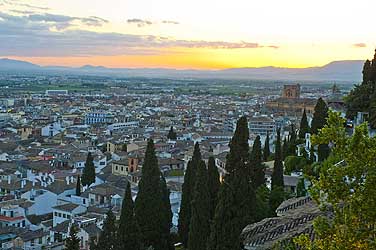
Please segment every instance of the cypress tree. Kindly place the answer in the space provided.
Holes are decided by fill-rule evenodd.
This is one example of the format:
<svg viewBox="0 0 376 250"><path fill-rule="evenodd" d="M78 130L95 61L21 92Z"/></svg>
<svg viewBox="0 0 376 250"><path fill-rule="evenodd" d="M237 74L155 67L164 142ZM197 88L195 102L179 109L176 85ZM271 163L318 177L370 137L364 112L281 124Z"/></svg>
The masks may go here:
<svg viewBox="0 0 376 250"><path fill-rule="evenodd" d="M286 194L285 196L284 188L280 186L275 186L271 191L270 193L269 204L271 215L271 216L275 216L276 214L276 210L280 204L284 201Z"/></svg>
<svg viewBox="0 0 376 250"><path fill-rule="evenodd" d="M210 156L208 162L208 186L210 198L210 219L213 219L216 205L217 205L217 198L220 185L220 178L218 170L215 164L215 160L213 156Z"/></svg>
<svg viewBox="0 0 376 250"><path fill-rule="evenodd" d="M142 169L142 176L139 185L139 189L135 204L135 210L136 218L140 231L141 243L144 248L152 247L155 250L165 250L170 248L166 243L166 241L163 224L165 221L165 205L162 199L162 192L160 182L160 172L157 158L155 154L154 144L152 140L150 139L147 146L144 163Z"/></svg>
<svg viewBox="0 0 376 250"><path fill-rule="evenodd" d="M263 185L259 186L256 191L256 221L261 221L261 220L270 216L272 216L271 212L270 211L269 201L270 191L266 186L264 183Z"/></svg>
<svg viewBox="0 0 376 250"><path fill-rule="evenodd" d="M295 127L292 123L291 125L291 128L289 140L288 145L288 151L287 156L296 156L296 152L297 138L296 134Z"/></svg>
<svg viewBox="0 0 376 250"><path fill-rule="evenodd" d="M262 163L261 143L260 136L257 136L254 142L251 155L251 163L253 164L254 172L254 176L253 181L256 189L260 186L265 183L265 179L264 166Z"/></svg>
<svg viewBox="0 0 376 250"><path fill-rule="evenodd" d="M80 196L81 194L81 183L79 174L77 179L76 186L76 196Z"/></svg>
<svg viewBox="0 0 376 250"><path fill-rule="evenodd" d="M118 231L118 250L140 250L139 231L134 212L134 203L132 199L131 189L128 181L125 192L124 199L123 199L121 212Z"/></svg>
<svg viewBox="0 0 376 250"><path fill-rule="evenodd" d="M194 197L192 201L192 206L191 210L192 212L190 226L188 242L188 250L206 249L207 245L207 240L210 234L210 208L211 204L210 195L208 187L208 172L205 163L202 161L197 169L196 181L194 189Z"/></svg>
<svg viewBox="0 0 376 250"><path fill-rule="evenodd" d="M255 221L255 203L256 199L252 181L251 182L252 171L250 163L249 147L248 143L249 133L247 119L243 117L238 120L235 133L230 143L230 152L228 153L225 167L226 173L224 177L224 182L221 184L218 196L218 203L216 208L209 241L208 249L213 250L237 250L243 248L239 237L245 226Z"/></svg>
<svg viewBox="0 0 376 250"><path fill-rule="evenodd" d="M306 109L304 109L302 117L300 122L299 133L299 138L304 140L305 139L305 135L307 132L308 134L310 130L307 117L306 113Z"/></svg>
<svg viewBox="0 0 376 250"><path fill-rule="evenodd" d="M281 153L281 146L280 129L278 129L277 132L277 139L275 149L275 155L274 166L271 181L272 179L272 189L278 186L283 188L284 187L283 172L283 165Z"/></svg>
<svg viewBox="0 0 376 250"><path fill-rule="evenodd" d="M97 249L99 249L114 250L119 242L116 242L116 233L117 229L115 223L116 218L115 217L111 209L107 212L106 220L104 222L103 229L99 237L98 242L96 246Z"/></svg>
<svg viewBox="0 0 376 250"><path fill-rule="evenodd" d="M326 123L326 120L328 116L328 109L327 105L323 99L321 98L319 98L315 107L312 121L311 126L311 133L313 134L317 134L319 129L322 129Z"/></svg>
<svg viewBox="0 0 376 250"><path fill-rule="evenodd" d="M84 186L88 185L89 186L93 183L95 183L95 167L93 162L93 158L90 152L89 152L86 159L85 166L83 170L82 179L82 185Z"/></svg>
<svg viewBox="0 0 376 250"><path fill-rule="evenodd" d="M283 141L282 148L281 157L282 155L282 161L288 156L289 150L289 144L286 137L285 137Z"/></svg>
<svg viewBox="0 0 376 250"><path fill-rule="evenodd" d="M171 126L167 136L168 139L172 140L176 140L177 138L176 132L174 131L173 126Z"/></svg>
<svg viewBox="0 0 376 250"><path fill-rule="evenodd" d="M264 145L263 154L263 159L264 161L268 161L268 159L271 153L270 152L269 138L269 134L267 131L267 134Z"/></svg>
<svg viewBox="0 0 376 250"><path fill-rule="evenodd" d="M160 182L161 186L161 193L162 199L164 206L164 215L163 219L164 219L162 226L164 230L163 231L164 234L163 239L165 240L165 244L169 247L165 249L168 250L174 250L174 247L171 240L171 231L173 214L171 210L170 195L170 191L167 187L166 181L163 175L162 174Z"/></svg>
<svg viewBox="0 0 376 250"><path fill-rule="evenodd" d="M79 250L80 248L80 239L77 237L78 229L76 225L72 224L69 231L69 236L65 241L65 250Z"/></svg>
<svg viewBox="0 0 376 250"><path fill-rule="evenodd" d="M326 104L320 97L315 107L315 111L313 115L312 125L312 129L311 129L313 134L317 134L319 129L321 129L325 126L326 122L326 118L328 117L328 108ZM322 161L326 159L329 156L330 152L328 145L320 144L322 145L318 145L318 161Z"/></svg>
<svg viewBox="0 0 376 250"><path fill-rule="evenodd" d="M315 162L315 157L314 152L315 154L314 146L311 145L310 150L309 157L309 161L311 164Z"/></svg>
<svg viewBox="0 0 376 250"><path fill-rule="evenodd" d="M182 197L180 209L179 213L178 228L178 233L182 243L186 249L188 246L188 240L189 226L191 219L191 204L193 197L193 191L195 183L196 171L198 165L202 161L201 156L200 148L197 142L194 147L194 150L192 158L188 163L184 178L184 182L182 188Z"/></svg>

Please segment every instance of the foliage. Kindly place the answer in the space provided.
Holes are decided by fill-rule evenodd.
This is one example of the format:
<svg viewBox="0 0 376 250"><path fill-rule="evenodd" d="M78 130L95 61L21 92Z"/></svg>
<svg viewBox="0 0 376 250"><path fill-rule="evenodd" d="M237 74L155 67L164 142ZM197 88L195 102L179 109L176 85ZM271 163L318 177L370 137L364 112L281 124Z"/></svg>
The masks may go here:
<svg viewBox="0 0 376 250"><path fill-rule="evenodd" d="M76 225L72 224L69 231L69 236L65 241L65 250L79 250L80 248L80 239L77 237L78 229Z"/></svg>
<svg viewBox="0 0 376 250"><path fill-rule="evenodd" d="M261 136L257 136L254 142L251 154L251 163L253 166L254 171L253 180L256 189L260 186L265 183L265 177L264 168L265 168L262 162L261 142L260 137Z"/></svg>
<svg viewBox="0 0 376 250"><path fill-rule="evenodd" d="M327 160L323 162L320 172L320 178L317 180L313 180L313 185L311 193L315 200L322 206L332 205L335 217L331 221L326 217L321 217L315 221L314 226L316 238L313 242L309 241L306 236L299 237L296 241L305 249L376 249L376 244L375 239L376 231L375 227L376 215L375 209L376 205L376 191L375 187L376 183L376 137L369 137L366 123L356 127L353 136L348 136L343 125L344 119L340 117L340 114L335 112L329 112L328 124L324 127L318 135L312 138L314 144L328 144L333 145L331 155Z"/></svg>
<svg viewBox="0 0 376 250"><path fill-rule="evenodd" d="M286 196L283 187L279 186L276 186L272 188L270 195L269 201L270 213L274 216L275 216L275 212L279 205L285 200Z"/></svg>
<svg viewBox="0 0 376 250"><path fill-rule="evenodd" d="M171 140L175 140L177 139L177 135L172 126L171 126L167 136L167 138Z"/></svg>
<svg viewBox="0 0 376 250"><path fill-rule="evenodd" d="M269 133L268 132L264 143L263 156L263 161L268 161L270 156L271 156L270 148L269 139L270 141L269 137Z"/></svg>
<svg viewBox="0 0 376 250"><path fill-rule="evenodd" d="M309 133L310 129L307 118L306 111L305 109L304 109L300 123L299 132L299 138L301 139L305 139L305 134L308 133Z"/></svg>
<svg viewBox="0 0 376 250"><path fill-rule="evenodd" d="M284 187L283 172L283 166L282 157L281 146L280 129L278 129L277 133L277 137L275 149L275 153L274 166L272 176L271 178L272 182L272 189L278 186L283 188Z"/></svg>
<svg viewBox="0 0 376 250"><path fill-rule="evenodd" d="M305 183L304 178L301 178L298 183L297 186L297 192L296 196L299 197L303 197L307 195L307 191L305 187Z"/></svg>
<svg viewBox="0 0 376 250"><path fill-rule="evenodd" d="M115 221L116 219L111 209L110 209L107 214L106 216L106 220L104 221L103 230L100 235L96 247L98 249L104 249L113 250L117 247L116 235L117 227L116 229Z"/></svg>
<svg viewBox="0 0 376 250"><path fill-rule="evenodd" d="M224 181L221 185L218 197L218 203L216 208L209 241L208 249L213 250L230 250L241 249L240 234L245 226L255 221L255 207L256 197L251 180L252 172L250 161L249 146L248 144L249 134L247 119L243 117L238 120L236 129L233 137L229 145L231 150L228 154L225 168L226 174L224 177Z"/></svg>
<svg viewBox="0 0 376 250"><path fill-rule="evenodd" d="M208 174L205 163L201 162L197 169L196 181L194 189L194 197L192 201L192 212L189 232L188 245L188 250L206 249L207 243L207 239L210 235L211 203L210 194L208 188Z"/></svg>
<svg viewBox="0 0 376 250"><path fill-rule="evenodd" d="M220 186L220 178L218 170L215 164L215 158L211 156L208 161L208 186L210 197L211 202L210 203L210 219L212 220L214 216L215 208L217 204L217 199L218 193Z"/></svg>
<svg viewBox="0 0 376 250"><path fill-rule="evenodd" d="M134 203L132 199L130 184L128 181L124 197L122 204L121 212L118 231L118 250L140 250L139 233L139 229L136 220L134 210Z"/></svg>
<svg viewBox="0 0 376 250"><path fill-rule="evenodd" d="M79 175L78 174L76 185L76 196L81 196L81 179Z"/></svg>
<svg viewBox="0 0 376 250"><path fill-rule="evenodd" d="M328 116L328 109L327 105L323 99L321 98L319 98L314 109L313 120L312 118L311 127L311 133L313 134L317 134L319 130L319 129L323 128L326 123L326 120Z"/></svg>
<svg viewBox="0 0 376 250"><path fill-rule="evenodd" d="M180 209L179 213L178 228L178 232L182 242L186 249L188 246L188 242L189 226L191 219L191 204L193 197L193 191L195 184L195 180L197 168L201 161L202 161L201 156L199 145L200 144L196 143L194 149L192 159L188 162L186 172L184 178L184 182L182 188L182 197Z"/></svg>
<svg viewBox="0 0 376 250"><path fill-rule="evenodd" d="M261 220L270 216L272 216L269 205L269 201L270 191L266 186L265 184L257 188L256 193L256 210L255 215L256 213L256 217L255 221L261 221Z"/></svg>
<svg viewBox="0 0 376 250"><path fill-rule="evenodd" d="M285 159L284 163L285 169L285 174L289 175L290 174L293 172L300 171L302 171L307 164L308 166L308 162L307 159L301 156L289 156Z"/></svg>
<svg viewBox="0 0 376 250"><path fill-rule="evenodd" d="M169 235L166 235L165 231L166 225L166 207L162 195L161 180L161 176L156 155L155 156L154 142L150 139L148 143L145 155L145 158L142 170L142 176L139 185L139 189L135 204L135 210L136 218L140 231L140 238L142 246L147 248L151 247L157 250L164 250L169 249Z"/></svg>
<svg viewBox="0 0 376 250"><path fill-rule="evenodd" d="M91 152L89 152L86 159L85 166L83 170L82 179L82 185L84 186L88 185L89 186L93 183L95 183L95 167L93 162L93 158L91 154Z"/></svg>

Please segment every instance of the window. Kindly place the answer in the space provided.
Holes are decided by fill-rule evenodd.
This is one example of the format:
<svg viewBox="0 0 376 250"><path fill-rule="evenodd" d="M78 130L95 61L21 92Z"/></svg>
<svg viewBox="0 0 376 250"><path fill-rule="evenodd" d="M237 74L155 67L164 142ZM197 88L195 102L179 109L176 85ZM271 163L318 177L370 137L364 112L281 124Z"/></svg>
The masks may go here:
<svg viewBox="0 0 376 250"><path fill-rule="evenodd" d="M117 171L118 171L118 167L117 164L115 168L116 170Z"/></svg>
<svg viewBox="0 0 376 250"><path fill-rule="evenodd" d="M121 171L123 172L124 171L124 167L121 167Z"/></svg>
<svg viewBox="0 0 376 250"><path fill-rule="evenodd" d="M66 214L63 214L63 218L66 218Z"/></svg>
<svg viewBox="0 0 376 250"><path fill-rule="evenodd" d="M71 219L71 215L66 215L67 217L67 219Z"/></svg>
<svg viewBox="0 0 376 250"><path fill-rule="evenodd" d="M58 216L58 213L56 212L54 212L54 216Z"/></svg>

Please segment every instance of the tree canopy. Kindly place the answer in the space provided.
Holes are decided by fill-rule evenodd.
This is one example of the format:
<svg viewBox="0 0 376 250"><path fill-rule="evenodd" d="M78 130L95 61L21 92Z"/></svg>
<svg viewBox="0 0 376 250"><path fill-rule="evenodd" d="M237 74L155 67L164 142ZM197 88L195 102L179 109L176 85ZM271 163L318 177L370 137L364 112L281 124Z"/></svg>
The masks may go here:
<svg viewBox="0 0 376 250"><path fill-rule="evenodd" d="M313 144L328 144L333 145L330 157L324 163L320 170L320 177L317 179L313 179L313 186L311 190L312 195L319 205L325 205L329 204L333 206L334 218L321 217L315 221L314 226L316 237L312 243L306 236L302 236L296 241L306 249L376 249L375 232L375 227L376 215L375 211L376 203L376 172L376 137L370 137L366 123L356 127L353 136L347 135L343 124L345 120L338 113L329 111L328 124L324 126L320 133L312 138Z"/></svg>

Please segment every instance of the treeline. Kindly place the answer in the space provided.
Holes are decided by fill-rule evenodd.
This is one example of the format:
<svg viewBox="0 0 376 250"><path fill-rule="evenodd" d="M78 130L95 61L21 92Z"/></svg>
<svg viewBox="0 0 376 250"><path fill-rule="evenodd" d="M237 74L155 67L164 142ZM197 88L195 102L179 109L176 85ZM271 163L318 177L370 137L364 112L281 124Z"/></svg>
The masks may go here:
<svg viewBox="0 0 376 250"><path fill-rule="evenodd" d="M362 70L363 75L363 79L361 84L355 86L355 87L348 95L345 100L347 108L347 112L346 114L347 118L353 119L357 114L357 112L369 112L369 123L372 128L376 128L376 50L374 57L371 61L367 59Z"/></svg>
<svg viewBox="0 0 376 250"><path fill-rule="evenodd" d="M167 188L166 182L160 171L157 158L155 154L154 143L149 139L145 155L145 159L142 170L142 176L138 186L139 190L135 203L133 203L130 185L129 182L126 188L119 221L117 221L111 210L107 213L102 232L99 237L98 241L91 241L90 246L90 250L142 250L146 249L163 250L173 250L174 246L170 232L172 225L172 215L169 196L170 192ZM65 240L65 250L78 250L80 241L77 236L77 228L72 224L69 237Z"/></svg>

